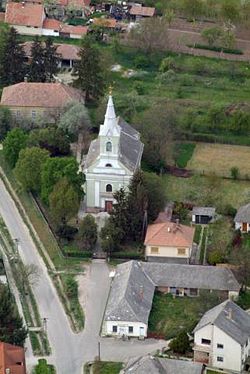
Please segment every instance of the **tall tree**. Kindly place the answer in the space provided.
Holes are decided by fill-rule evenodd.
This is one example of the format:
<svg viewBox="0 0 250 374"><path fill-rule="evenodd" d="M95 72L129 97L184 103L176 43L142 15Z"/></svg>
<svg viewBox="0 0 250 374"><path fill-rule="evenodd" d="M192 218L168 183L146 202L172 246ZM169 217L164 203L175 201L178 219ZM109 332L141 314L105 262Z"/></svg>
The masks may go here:
<svg viewBox="0 0 250 374"><path fill-rule="evenodd" d="M26 190L34 192L40 192L41 184L41 172L42 166L49 157L49 153L47 150L41 149L38 147L33 147L29 148L25 148L20 151L18 160L15 167L15 173L18 179Z"/></svg>
<svg viewBox="0 0 250 374"><path fill-rule="evenodd" d="M79 54L80 60L75 66L74 74L78 77L75 82L76 86L85 91L85 99L87 103L91 100L97 100L103 95L105 86L104 70L101 64L102 57L97 47L93 43L93 39L90 37L85 37L82 42L81 48Z"/></svg>
<svg viewBox="0 0 250 374"><path fill-rule="evenodd" d="M24 148L26 147L27 140L27 136L24 131L18 128L15 128L10 131L7 135L3 143L3 153L5 158L11 167L14 168L19 156L19 152Z"/></svg>
<svg viewBox="0 0 250 374"><path fill-rule="evenodd" d="M0 140L3 140L6 135L10 129L12 122L12 118L11 111L6 107L1 107L0 110Z"/></svg>
<svg viewBox="0 0 250 374"><path fill-rule="evenodd" d="M32 82L45 82L46 80L45 68L44 59L44 49L41 42L38 38L37 35L31 47L31 63L29 69L29 81Z"/></svg>
<svg viewBox="0 0 250 374"><path fill-rule="evenodd" d="M97 241L97 225L93 216L89 214L88 213L83 219L80 224L79 230L78 237L81 243L82 248L86 250L93 250Z"/></svg>
<svg viewBox="0 0 250 374"><path fill-rule="evenodd" d="M19 40L19 36L16 30L12 27L8 32L5 32L3 43L2 50L0 54L0 75L1 83L6 86L21 82L23 82L26 72L25 54Z"/></svg>
<svg viewBox="0 0 250 374"><path fill-rule="evenodd" d="M44 59L44 63L46 78L47 81L50 82L53 80L53 76L57 73L58 69L59 56L56 51L58 47L53 45L53 40L49 37L48 37L45 42Z"/></svg>
<svg viewBox="0 0 250 374"><path fill-rule="evenodd" d="M49 151L52 157L59 156L64 156L69 154L70 150L70 140L62 130L56 127L49 127L47 128L39 129L35 129L30 131L29 136L27 143L28 146L34 146L38 147L43 148Z"/></svg>

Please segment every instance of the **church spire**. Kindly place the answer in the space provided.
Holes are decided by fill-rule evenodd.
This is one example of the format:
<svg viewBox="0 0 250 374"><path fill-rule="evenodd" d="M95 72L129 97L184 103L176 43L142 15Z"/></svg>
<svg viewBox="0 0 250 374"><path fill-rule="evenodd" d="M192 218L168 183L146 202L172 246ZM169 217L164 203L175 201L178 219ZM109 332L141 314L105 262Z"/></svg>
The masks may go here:
<svg viewBox="0 0 250 374"><path fill-rule="evenodd" d="M104 124L100 126L100 130L99 135L108 136L117 135L121 132L118 130L120 130L117 124L117 118L115 112L115 110L111 93L110 91L107 107L105 117Z"/></svg>

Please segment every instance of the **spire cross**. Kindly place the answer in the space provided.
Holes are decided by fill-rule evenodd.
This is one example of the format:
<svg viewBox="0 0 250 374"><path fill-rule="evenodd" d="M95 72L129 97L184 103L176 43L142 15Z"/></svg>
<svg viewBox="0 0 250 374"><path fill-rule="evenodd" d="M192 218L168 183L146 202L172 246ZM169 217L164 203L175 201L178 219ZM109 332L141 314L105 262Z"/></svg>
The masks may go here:
<svg viewBox="0 0 250 374"><path fill-rule="evenodd" d="M109 95L112 96L113 88L113 87L111 84L109 87Z"/></svg>

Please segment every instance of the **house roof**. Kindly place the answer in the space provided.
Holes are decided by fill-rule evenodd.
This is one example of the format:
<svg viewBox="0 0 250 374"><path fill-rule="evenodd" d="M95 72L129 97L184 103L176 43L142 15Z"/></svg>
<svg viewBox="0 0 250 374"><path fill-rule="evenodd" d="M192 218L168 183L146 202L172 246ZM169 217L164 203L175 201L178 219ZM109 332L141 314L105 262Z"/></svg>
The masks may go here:
<svg viewBox="0 0 250 374"><path fill-rule="evenodd" d="M250 315L236 304L230 300L226 300L226 301L220 304L206 312L197 325L194 330L194 333L209 324L213 324L224 332L240 344L244 345L250 336Z"/></svg>
<svg viewBox="0 0 250 374"><path fill-rule="evenodd" d="M250 203L239 208L236 215L234 219L235 222L243 222L250 223Z"/></svg>
<svg viewBox="0 0 250 374"><path fill-rule="evenodd" d="M119 161L131 171L134 172L139 166L142 155L144 145L140 140L140 135L138 131L137 131L125 121L120 117L116 117L113 106L113 101L109 97L109 102L107 107L107 111L105 117L104 125L100 125L100 134L105 136L105 132L109 127L119 133L120 138L119 143ZM87 156L83 166L85 170L90 167L94 163L98 157L100 153L100 141L99 137L91 142ZM108 117L110 114L110 118Z"/></svg>
<svg viewBox="0 0 250 374"><path fill-rule="evenodd" d="M75 45L63 44L56 44L56 43L53 45L57 47L56 53L57 52L60 58L66 60L79 60L80 58L78 55L80 49L79 47ZM33 42L29 41L22 44L23 48L24 51L27 57L31 57L31 53L32 43Z"/></svg>
<svg viewBox="0 0 250 374"><path fill-rule="evenodd" d="M192 212L193 215L200 215L212 217L215 215L215 208L213 207L193 207Z"/></svg>
<svg viewBox="0 0 250 374"><path fill-rule="evenodd" d="M53 30L60 31L61 27L61 22L55 19L47 18L45 18L43 24L43 29L49 29Z"/></svg>
<svg viewBox="0 0 250 374"><path fill-rule="evenodd" d="M24 349L21 347L15 346L7 343L1 342L0 343L0 374L5 374L7 368L11 369L11 374L26 374L25 360ZM21 365L18 363L22 363Z"/></svg>
<svg viewBox="0 0 250 374"><path fill-rule="evenodd" d="M147 323L152 304L155 287L154 283L148 278L139 262L134 261L130 261L117 268L114 281L112 282L111 289L104 317L106 321L113 321L117 320L139 322Z"/></svg>
<svg viewBox="0 0 250 374"><path fill-rule="evenodd" d="M185 361L173 359L160 358L147 355L142 357L131 359L121 373L126 374L146 374L144 373L156 374L201 374L203 369L203 364L199 363L195 363L191 361Z"/></svg>
<svg viewBox="0 0 250 374"><path fill-rule="evenodd" d="M151 17L154 16L155 10L155 8L153 7L144 7L140 5L133 5L130 10L130 15L141 16L147 17Z"/></svg>
<svg viewBox="0 0 250 374"><path fill-rule="evenodd" d="M83 96L81 91L69 86L65 85L61 83L39 83L23 82L8 87L4 87L1 99L1 105L12 107L34 107L57 108L61 108L65 106L68 102L75 101L82 102L84 101Z"/></svg>
<svg viewBox="0 0 250 374"><path fill-rule="evenodd" d="M100 26L110 28L115 28L117 26L117 22L116 19L112 18L94 18L93 20L93 24L97 26Z"/></svg>
<svg viewBox="0 0 250 374"><path fill-rule="evenodd" d="M142 322L147 324L149 314L151 309L154 292L155 287L171 287L194 288L211 290L235 291L239 291L240 287L232 272L228 269L211 266L187 265L175 264L132 261L118 265L116 273L112 283L104 318L105 321L125 321Z"/></svg>
<svg viewBox="0 0 250 374"><path fill-rule="evenodd" d="M76 26L65 24L61 24L61 27L60 32L70 34L79 35L83 35L87 34L88 28L87 26Z"/></svg>
<svg viewBox="0 0 250 374"><path fill-rule="evenodd" d="M195 228L187 226L181 224L177 224L172 222L164 222L162 223L155 223L148 226L146 236L144 244L147 245L169 246L174 247L192 247Z"/></svg>
<svg viewBox="0 0 250 374"><path fill-rule="evenodd" d="M44 8L42 4L37 4L21 2L7 2L6 9L5 18L5 22L12 25L29 26L42 28L44 15Z"/></svg>

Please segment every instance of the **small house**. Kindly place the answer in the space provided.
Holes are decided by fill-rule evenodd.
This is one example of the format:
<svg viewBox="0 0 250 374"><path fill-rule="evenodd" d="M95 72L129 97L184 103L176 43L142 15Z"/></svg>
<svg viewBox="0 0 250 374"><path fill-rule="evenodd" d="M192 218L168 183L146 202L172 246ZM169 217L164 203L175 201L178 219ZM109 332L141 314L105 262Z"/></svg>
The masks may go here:
<svg viewBox="0 0 250 374"><path fill-rule="evenodd" d="M250 232L250 203L239 208L236 215L234 219L235 225L235 229L238 230L238 229L241 230L242 233L245 233Z"/></svg>
<svg viewBox="0 0 250 374"><path fill-rule="evenodd" d="M0 342L0 373L3 374L26 374L25 356L24 352L24 348L10 344L2 342Z"/></svg>
<svg viewBox="0 0 250 374"><path fill-rule="evenodd" d="M138 20L142 18L144 18L153 17L155 14L155 8L153 7L145 7L139 4L132 6L129 12L130 15L133 20Z"/></svg>
<svg viewBox="0 0 250 374"><path fill-rule="evenodd" d="M213 207L194 207L192 211L192 223L197 224L208 224L214 220L215 216L215 208Z"/></svg>
<svg viewBox="0 0 250 374"><path fill-rule="evenodd" d="M216 368L224 370L228 370L241 373L243 369L249 369L246 365L246 361L250 354L250 315L229 299L206 312L197 325L194 330L194 361L203 363Z"/></svg>

